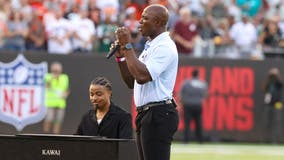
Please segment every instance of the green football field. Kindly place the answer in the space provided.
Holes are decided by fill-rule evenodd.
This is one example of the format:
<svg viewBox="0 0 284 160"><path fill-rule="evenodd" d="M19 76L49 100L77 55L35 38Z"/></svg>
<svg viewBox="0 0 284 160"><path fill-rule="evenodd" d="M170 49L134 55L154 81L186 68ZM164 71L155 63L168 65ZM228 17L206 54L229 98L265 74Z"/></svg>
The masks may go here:
<svg viewBox="0 0 284 160"><path fill-rule="evenodd" d="M232 143L228 144L209 144L211 143L205 144L187 144L173 143L171 151L171 160L284 160L284 145L255 144L243 144L235 143L237 144Z"/></svg>

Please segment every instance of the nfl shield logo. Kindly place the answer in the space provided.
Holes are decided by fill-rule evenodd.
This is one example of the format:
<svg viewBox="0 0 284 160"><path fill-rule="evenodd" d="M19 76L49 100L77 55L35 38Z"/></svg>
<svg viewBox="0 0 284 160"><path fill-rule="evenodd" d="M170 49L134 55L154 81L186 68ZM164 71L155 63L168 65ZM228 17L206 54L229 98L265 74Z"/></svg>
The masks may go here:
<svg viewBox="0 0 284 160"><path fill-rule="evenodd" d="M13 62L9 63L0 63L0 121L13 125L19 132L26 126L40 121L44 118L46 110L44 104L44 87L45 89L44 81L44 77L47 71L47 63L43 62L39 64L33 64L26 60L23 55L20 54Z"/></svg>

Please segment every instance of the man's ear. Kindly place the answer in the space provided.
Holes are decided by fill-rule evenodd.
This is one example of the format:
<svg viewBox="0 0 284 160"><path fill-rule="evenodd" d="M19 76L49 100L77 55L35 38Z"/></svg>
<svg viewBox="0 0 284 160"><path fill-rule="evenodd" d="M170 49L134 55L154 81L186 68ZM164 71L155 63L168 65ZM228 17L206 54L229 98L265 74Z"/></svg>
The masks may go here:
<svg viewBox="0 0 284 160"><path fill-rule="evenodd" d="M160 27L161 27L165 26L167 22L165 22L163 18L159 17L156 17L155 20L155 24Z"/></svg>
<svg viewBox="0 0 284 160"><path fill-rule="evenodd" d="M155 20L155 25L158 26L162 26L162 21L157 18Z"/></svg>
<svg viewBox="0 0 284 160"><path fill-rule="evenodd" d="M109 97L111 100L112 95L112 91L108 90Z"/></svg>
<svg viewBox="0 0 284 160"><path fill-rule="evenodd" d="M156 26L160 26L160 22L159 17L155 16L154 18L153 16L152 23Z"/></svg>

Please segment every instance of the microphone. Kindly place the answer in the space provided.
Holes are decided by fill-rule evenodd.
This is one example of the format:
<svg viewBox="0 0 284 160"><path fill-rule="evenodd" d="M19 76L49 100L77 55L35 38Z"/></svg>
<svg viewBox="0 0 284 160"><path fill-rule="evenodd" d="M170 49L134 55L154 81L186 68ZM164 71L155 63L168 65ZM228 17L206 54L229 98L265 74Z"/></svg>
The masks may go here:
<svg viewBox="0 0 284 160"><path fill-rule="evenodd" d="M106 56L107 60L108 59L113 56L116 52L116 51L120 49L120 45L116 45L112 50L110 50Z"/></svg>

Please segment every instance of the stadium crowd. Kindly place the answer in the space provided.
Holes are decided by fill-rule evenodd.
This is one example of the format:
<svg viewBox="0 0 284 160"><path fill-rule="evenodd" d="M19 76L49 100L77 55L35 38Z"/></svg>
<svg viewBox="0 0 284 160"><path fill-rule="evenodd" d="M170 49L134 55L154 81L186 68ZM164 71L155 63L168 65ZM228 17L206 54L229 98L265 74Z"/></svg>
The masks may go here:
<svg viewBox="0 0 284 160"><path fill-rule="evenodd" d="M145 40L139 33L138 29L140 16L142 11L148 4L159 3L167 6L170 12L170 16L168 28L171 33L172 37L176 43L180 54L196 57L213 57L232 58L261 59L265 58L265 53L284 53L284 0L0 0L0 51L11 51L22 52L29 51L62 54L78 53L79 54L104 54L109 51L110 44L116 39L114 32L118 26L124 26L128 27L132 34L132 42L139 53L143 49Z"/></svg>

